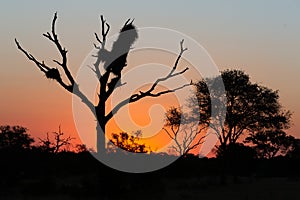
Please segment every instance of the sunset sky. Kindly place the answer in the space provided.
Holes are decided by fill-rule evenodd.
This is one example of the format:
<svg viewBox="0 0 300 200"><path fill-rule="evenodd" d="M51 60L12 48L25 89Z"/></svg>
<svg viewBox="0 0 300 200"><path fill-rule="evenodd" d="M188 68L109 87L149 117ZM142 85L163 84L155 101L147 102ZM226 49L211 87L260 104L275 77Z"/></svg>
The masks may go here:
<svg viewBox="0 0 300 200"><path fill-rule="evenodd" d="M116 34L127 18L135 18L135 25L139 27L161 27L176 30L193 38L204 47L221 70L230 68L243 70L250 75L252 81L259 83L275 90L279 90L280 100L284 108L293 111L293 125L289 133L300 138L300 77L300 1L295 0L277 1L246 0L242 1L181 1L160 1L156 0L146 1L103 1L99 0L89 1L60 1L56 0L48 1L20 1L2 1L0 9L0 42L1 46L0 53L1 62L0 85L1 96L0 113L0 125L21 125L29 129L29 133L36 137L42 137L48 132L57 131L60 124L66 134L77 135L72 114L72 96L53 81L47 80L41 72L18 51L14 43L14 38L18 39L25 48L38 58L52 64L52 59L59 58L55 47L41 35L50 30L50 25L54 12L58 12L57 30L61 42L68 50L68 60L71 71L75 74L83 60L92 49L95 41L93 33L99 31L99 15L103 14L111 26L110 35Z"/></svg>

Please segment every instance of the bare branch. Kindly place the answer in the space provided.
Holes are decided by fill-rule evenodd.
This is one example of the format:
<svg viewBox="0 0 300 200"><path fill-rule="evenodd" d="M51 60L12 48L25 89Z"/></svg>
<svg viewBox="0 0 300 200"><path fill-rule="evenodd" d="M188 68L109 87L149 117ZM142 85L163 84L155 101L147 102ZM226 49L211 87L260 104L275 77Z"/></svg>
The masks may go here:
<svg viewBox="0 0 300 200"><path fill-rule="evenodd" d="M101 80L100 80L102 77L102 81L103 80L99 67L103 55L102 54L106 51L105 48L106 40L108 33L110 29L110 26L106 21L103 16L103 15L100 16L101 22L101 29L102 41L96 32L95 34L94 32L97 42L101 43L101 47L94 44L94 46L98 51L97 55L93 57L95 57L97 58L95 63L94 64L94 71L99 81L100 85L101 88L101 85L103 89L102 90L103 96L106 96L105 88L106 86L107 80L102 82L106 82L103 84L101 84ZM106 76L108 80L108 78L106 75L105 78Z"/></svg>
<svg viewBox="0 0 300 200"><path fill-rule="evenodd" d="M94 33L97 41L101 44L102 44L102 42L99 38L98 34L96 33Z"/></svg>
<svg viewBox="0 0 300 200"><path fill-rule="evenodd" d="M183 44L184 40L183 39L180 43L180 52L171 71L170 71L168 75L162 78L157 79L155 82L147 92L151 93L155 88L158 84L160 82L167 80L172 77L177 76L184 73L188 70L188 67L187 67L183 70L180 72L174 74L174 72L177 68L179 61L182 56L182 55L187 49L188 48L183 48Z"/></svg>
<svg viewBox="0 0 300 200"><path fill-rule="evenodd" d="M63 48L58 39L58 35L56 33L55 28L57 17L57 13L55 13L52 23L52 28L51 35L48 31L45 35L44 33L43 35L55 44L58 50L61 55L62 59L62 61L61 63L55 60L53 61L63 68L64 72L73 87L75 82L73 77L71 73L68 68L67 63L67 50L64 48Z"/></svg>
<svg viewBox="0 0 300 200"><path fill-rule="evenodd" d="M175 136L172 136L170 132L165 128L162 129L168 134L168 136L172 139L176 138L175 137ZM173 133L175 135L174 130Z"/></svg>
<svg viewBox="0 0 300 200"><path fill-rule="evenodd" d="M93 103L89 101L87 97L80 91L69 70L67 64L67 50L61 46L59 42L58 37L55 31L55 26L57 18L57 13L55 13L52 23L52 29L51 33L48 32L42 35L45 37L55 44L62 58L62 62L56 61L58 60L52 60L61 67L62 67L64 72L66 76L70 82L70 84L66 84L62 79L59 70L55 68L50 67L46 65L44 61L40 61L36 59L33 55L27 52L19 43L17 39L15 39L15 42L18 48L30 61L34 62L37 67L45 74L47 78L53 79L57 81L61 86L69 92L74 94L80 98L89 108L94 114L94 107Z"/></svg>
<svg viewBox="0 0 300 200"><path fill-rule="evenodd" d="M21 50L26 56L29 60L33 61L42 72L46 73L48 69L49 70L50 68L46 65L45 65L44 61L40 62L36 59L35 58L35 57L30 54L25 50L23 49L15 37L15 42L19 50Z"/></svg>
<svg viewBox="0 0 300 200"><path fill-rule="evenodd" d="M26 56L30 61L34 62L39 69L45 74L47 78L53 79L57 81L63 88L70 92L72 91L72 86L70 85L65 84L62 80L59 71L55 68L51 68L47 66L44 62L44 61L41 62L39 61L32 55L22 48L16 38L15 41L15 42L19 50L21 50Z"/></svg>
<svg viewBox="0 0 300 200"><path fill-rule="evenodd" d="M103 49L105 48L106 38L110 29L110 26L106 21L103 16L103 15L100 16L101 20L101 28L102 28L101 32L102 36L102 40L101 41L97 33L95 33L96 40L101 44L101 48ZM106 25L106 29L105 27Z"/></svg>
<svg viewBox="0 0 300 200"><path fill-rule="evenodd" d="M188 86L190 86L190 84L185 84L181 86L174 89L166 90L156 93L152 94L154 93L148 93L150 94L146 96L154 97L157 97L162 95L165 94L177 91L178 90L182 89Z"/></svg>
<svg viewBox="0 0 300 200"><path fill-rule="evenodd" d="M113 116L113 115L117 113L121 108L129 103L132 103L137 101L145 97L158 97L164 94L165 94L169 93L174 92L190 85L191 84L186 84L184 85L179 87L171 90L167 90L159 92L155 94L150 93L146 93L140 92L142 94L135 94L126 99L122 101L113 108L110 113L108 113L106 117L106 121L110 120Z"/></svg>
<svg viewBox="0 0 300 200"><path fill-rule="evenodd" d="M185 154L186 154L192 150L198 147L199 145L204 143L204 138L207 136L205 135L201 137L200 137L198 141L191 146L187 146L189 147L186 152Z"/></svg>
<svg viewBox="0 0 300 200"><path fill-rule="evenodd" d="M23 49L17 40L15 38L15 42L19 50L21 50L26 56L29 60L33 61L40 70L45 73L46 77L48 78L55 79L62 86L67 90L71 92L74 85L74 80L67 66L67 60L66 53L67 55L67 50L61 46L58 40L58 37L55 31L55 25L57 18L57 13L55 13L52 23L52 35L48 32L42 35L48 38L48 39L55 44L62 57L62 61L61 63L56 60L53 61L63 68L64 72L71 84L69 85L68 85L62 81L59 71L55 68L51 68L47 66L44 62L44 61L41 62L37 60L34 56L30 54L25 50Z"/></svg>
<svg viewBox="0 0 300 200"><path fill-rule="evenodd" d="M155 93L153 93L153 92L158 84L171 78L182 74L186 72L189 68L187 67L183 70L179 72L175 73L174 73L177 68L180 59L182 55L187 49L188 48L183 48L183 44L184 40L183 39L180 43L180 52L171 71L165 77L159 78L156 80L148 90L144 92L140 91L138 94L134 94L132 95L128 98L122 101L114 107L111 111L106 117L106 121L110 120L113 116L113 115L119 111L119 109L126 105L126 104L135 102L145 97L158 97L164 94L167 94L184 88L191 85L191 83L185 84L181 86L174 89L165 90Z"/></svg>

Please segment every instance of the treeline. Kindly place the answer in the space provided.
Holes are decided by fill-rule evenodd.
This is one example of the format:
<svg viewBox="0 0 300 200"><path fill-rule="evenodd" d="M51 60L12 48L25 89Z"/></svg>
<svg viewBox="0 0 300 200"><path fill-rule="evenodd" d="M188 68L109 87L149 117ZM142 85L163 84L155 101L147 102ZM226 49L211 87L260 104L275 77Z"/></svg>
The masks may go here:
<svg viewBox="0 0 300 200"><path fill-rule="evenodd" d="M222 177L230 176L235 177L292 177L296 178L300 177L299 169L300 165L300 160L299 156L300 148L300 143L292 143L294 145L286 155L280 155L269 158L257 156L255 147L251 147L238 143L228 146L225 154L218 149L216 158L200 158L192 154L186 154L170 165L164 168L154 172L142 174L129 174L117 171L102 164L91 155L84 146L80 145L73 150L67 150L68 141L70 137L64 137L63 132L59 129L60 140L65 141L65 143L58 142L59 146L59 150L54 146L55 142L49 140L50 144L45 145L45 139L40 139L40 143L34 143L34 139L25 131L28 129L18 126L0 126L0 158L1 162L0 169L1 184L0 189L1 193L4 194L12 190L17 190L21 193L25 193L64 192L72 191L77 189L88 192L97 192L98 187L108 188L107 191L111 191L110 186L120 187L127 191L129 187L144 187L167 180L196 178L207 177L215 177L216 181L211 184L220 184L224 181ZM149 156L156 156L165 159L172 155L151 153ZM108 153L114 154L119 153L112 151Z"/></svg>

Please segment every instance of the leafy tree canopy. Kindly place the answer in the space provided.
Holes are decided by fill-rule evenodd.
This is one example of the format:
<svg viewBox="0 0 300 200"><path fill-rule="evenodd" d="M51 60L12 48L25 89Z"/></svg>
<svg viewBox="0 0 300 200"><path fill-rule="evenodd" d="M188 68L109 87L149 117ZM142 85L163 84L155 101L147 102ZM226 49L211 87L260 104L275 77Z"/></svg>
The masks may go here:
<svg viewBox="0 0 300 200"><path fill-rule="evenodd" d="M200 116L202 118L200 123L209 124L211 119L211 102L216 107L217 113L216 121L221 123L215 123L212 127L215 131L218 137L220 144L224 146L235 143L237 142L241 135L250 133L255 134L262 130L281 129L289 128L291 113L288 111L284 111L280 103L278 92L256 83L251 83L249 75L240 70L226 70L221 73L221 76L217 77L209 78L202 80L195 84L197 97L199 104L199 110ZM220 92L220 83L223 81L225 88L226 97L224 100ZM222 105L226 105L226 109L222 109Z"/></svg>
<svg viewBox="0 0 300 200"><path fill-rule="evenodd" d="M11 126L7 125L5 126L0 126L0 149L19 150L30 149L32 144L33 142L34 144L34 140L29 134L25 133L27 132L27 129L21 126Z"/></svg>

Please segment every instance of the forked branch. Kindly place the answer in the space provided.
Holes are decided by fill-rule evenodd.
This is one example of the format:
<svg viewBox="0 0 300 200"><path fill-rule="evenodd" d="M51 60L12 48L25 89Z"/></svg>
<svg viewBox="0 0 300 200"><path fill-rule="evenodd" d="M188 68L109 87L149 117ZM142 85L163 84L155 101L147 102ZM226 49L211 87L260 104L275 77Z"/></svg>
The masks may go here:
<svg viewBox="0 0 300 200"><path fill-rule="evenodd" d="M110 26L106 21L103 16L102 14L100 17L101 18L102 36L102 40L100 40L100 38L97 33L94 33L97 41L101 44L101 48L103 49L105 48L106 38L110 29ZM99 47L95 44L94 43L95 48L100 49L100 47ZM105 28L106 25L106 30Z"/></svg>
<svg viewBox="0 0 300 200"><path fill-rule="evenodd" d="M152 85L149 89L143 92L144 91L139 91L139 93L131 95L130 97L122 101L114 107L111 111L106 117L107 121L111 119L115 113L116 113L124 106L129 103L132 103L137 101L145 97L158 97L164 94L170 93L184 88L191 85L191 83L188 83L176 88L172 89L163 90L155 93L154 91L159 83L180 75L186 72L189 68L187 67L181 71L177 72L175 72L178 66L179 61L182 56L182 54L188 49L183 47L184 40L183 39L180 43L180 53L179 53L175 62L174 65L169 73L164 77L158 78Z"/></svg>
<svg viewBox="0 0 300 200"><path fill-rule="evenodd" d="M55 80L65 89L69 92L74 94L80 98L82 102L86 104L93 113L94 113L94 106L92 102L90 102L88 98L79 90L78 86L69 70L67 63L67 49L63 48L59 41L58 36L56 33L55 27L57 18L57 13L55 13L52 22L51 34L50 32L48 32L42 35L54 43L61 56L62 60L61 62L54 60L52 61L54 62L60 66L63 70L65 75L69 81L70 83L68 84L63 81L61 77L61 75L58 69L48 66L44 61L40 61L27 51L21 46L17 39L15 39L15 44L16 42L17 47L30 61L34 62L37 67L44 73L47 78Z"/></svg>
<svg viewBox="0 0 300 200"><path fill-rule="evenodd" d="M46 65L44 61L40 61L36 59L33 55L29 53L23 48L22 47L17 40L16 38L15 41L15 42L19 50L22 51L29 60L35 63L38 68L45 74L47 78L56 80L63 88L72 93L73 85L69 85L64 82L61 77L59 70L56 68L48 67L50 66Z"/></svg>
<svg viewBox="0 0 300 200"><path fill-rule="evenodd" d="M177 58L173 67L169 73L165 77L159 78L156 80L148 90L144 92L140 91L139 94L136 94L132 95L130 101L133 102L134 102L146 96L157 97L163 94L164 94L177 91L178 90L190 85L191 84L186 84L174 89L167 90L161 91L157 93L153 93L153 92L158 84L161 82L165 81L173 77L178 76L186 72L189 68L187 67L181 71L176 73L174 73L177 68L179 61L182 56L182 55L187 49L188 48L184 48L183 45L184 40L183 39L180 43L180 52Z"/></svg>
<svg viewBox="0 0 300 200"><path fill-rule="evenodd" d="M74 85L74 79L69 70L67 66L67 50L64 48L63 48L58 39L58 35L56 34L55 27L56 22L57 18L57 13L55 13L52 23L52 29L51 34L48 32L42 35L44 36L54 43L58 50L62 58L62 62L56 61L58 60L52 60L56 63L63 68L65 74L73 87Z"/></svg>
<svg viewBox="0 0 300 200"><path fill-rule="evenodd" d="M104 84L101 84L100 80L103 79L99 67L101 61L103 56L104 57L108 55L101 55L105 52L107 52L107 50L105 48L106 41L108 33L110 29L110 26L106 21L103 16L103 15L100 16L101 22L101 29L102 41L96 32L95 34L94 32L96 39L101 46L97 46L95 43L94 46L98 51L97 55L95 55L93 56L97 58L95 63L93 64L95 68L91 68L95 73L99 81L100 87L102 86L102 93L103 93L102 96L105 96L105 91L106 83ZM109 74L105 75L108 76L108 75ZM101 85L105 85L103 86ZM107 80L106 81L107 83Z"/></svg>

